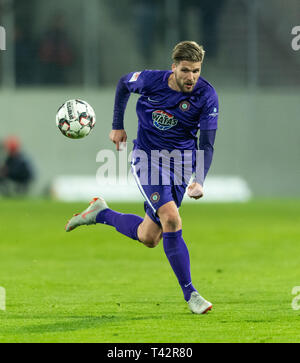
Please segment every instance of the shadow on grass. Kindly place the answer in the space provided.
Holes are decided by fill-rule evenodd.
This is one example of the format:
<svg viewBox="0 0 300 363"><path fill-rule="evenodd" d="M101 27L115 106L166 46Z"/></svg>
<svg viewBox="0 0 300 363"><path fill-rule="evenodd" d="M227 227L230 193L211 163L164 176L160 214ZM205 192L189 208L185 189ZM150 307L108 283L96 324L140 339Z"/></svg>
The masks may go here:
<svg viewBox="0 0 300 363"><path fill-rule="evenodd" d="M12 327L5 327L1 328L1 334L36 334L62 332L68 332L87 329L93 329L100 328L105 325L110 324L121 324L125 322L128 323L129 321L144 320L161 319L161 316L134 317L109 315L103 315L98 317L96 316L82 316L58 317L59 321L39 324L38 322L35 324ZM30 319L31 321L35 319L38 320L51 319L52 317L31 316ZM24 324L29 316L19 316L14 318L17 320L20 319Z"/></svg>

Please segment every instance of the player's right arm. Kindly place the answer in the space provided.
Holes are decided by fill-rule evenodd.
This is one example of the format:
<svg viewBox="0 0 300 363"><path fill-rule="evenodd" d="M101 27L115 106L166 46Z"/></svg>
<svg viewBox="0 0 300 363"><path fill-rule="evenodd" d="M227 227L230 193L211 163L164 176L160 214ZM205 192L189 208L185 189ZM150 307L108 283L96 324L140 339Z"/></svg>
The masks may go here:
<svg viewBox="0 0 300 363"><path fill-rule="evenodd" d="M137 93L142 94L143 92L145 75L147 71L142 72L136 72L130 73L124 76L119 80L116 91L114 109L112 130L109 136L111 141L115 144L118 151L120 150L120 144L127 141L127 136L126 132L124 128L124 116L126 107L131 93Z"/></svg>

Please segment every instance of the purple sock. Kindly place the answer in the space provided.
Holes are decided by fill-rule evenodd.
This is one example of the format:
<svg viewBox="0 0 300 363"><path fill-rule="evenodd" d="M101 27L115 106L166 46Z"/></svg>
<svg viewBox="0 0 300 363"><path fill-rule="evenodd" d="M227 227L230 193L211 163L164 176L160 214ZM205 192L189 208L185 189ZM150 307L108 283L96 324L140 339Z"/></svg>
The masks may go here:
<svg viewBox="0 0 300 363"><path fill-rule="evenodd" d="M182 237L182 230L175 232L171 232L163 233L163 244L165 253L178 280L183 292L185 300L188 301L192 292L197 291L193 286L191 281L190 264L189 254L188 249Z"/></svg>
<svg viewBox="0 0 300 363"><path fill-rule="evenodd" d="M105 209L99 213L96 217L96 223L106 224L115 227L117 231L135 240L138 240L137 231L139 225L143 222L143 218L135 215L129 214L122 214L114 211L110 209Z"/></svg>

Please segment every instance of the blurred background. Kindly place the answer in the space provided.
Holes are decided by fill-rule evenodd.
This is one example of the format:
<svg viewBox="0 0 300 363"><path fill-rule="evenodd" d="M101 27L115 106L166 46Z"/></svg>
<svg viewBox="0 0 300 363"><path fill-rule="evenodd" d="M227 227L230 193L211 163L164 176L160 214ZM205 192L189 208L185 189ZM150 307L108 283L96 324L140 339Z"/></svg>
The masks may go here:
<svg viewBox="0 0 300 363"><path fill-rule="evenodd" d="M95 158L101 149L114 149L108 138L112 121L115 87L120 77L127 73L144 69L171 69L171 52L175 44L182 40L194 40L203 45L206 51L202 74L218 91L220 104L219 130L217 136L214 159L209 178L237 177L246 184L246 197L300 197L300 171L300 51L292 50L292 28L300 24L300 0L108 0L25 0L0 0L0 24L6 30L6 50L0 50L0 103L1 107L0 148L0 186L3 194L11 195L17 192L7 185L7 158L18 156L16 164L22 171L25 182L20 192L39 196L54 193L55 181L62 176L95 178L99 164ZM69 140L61 135L55 124L55 115L58 108L65 101L73 98L82 98L94 107L97 117L96 127L85 140ZM128 149L136 135L137 123L135 104L137 98L134 94L128 104L125 123L129 139Z"/></svg>

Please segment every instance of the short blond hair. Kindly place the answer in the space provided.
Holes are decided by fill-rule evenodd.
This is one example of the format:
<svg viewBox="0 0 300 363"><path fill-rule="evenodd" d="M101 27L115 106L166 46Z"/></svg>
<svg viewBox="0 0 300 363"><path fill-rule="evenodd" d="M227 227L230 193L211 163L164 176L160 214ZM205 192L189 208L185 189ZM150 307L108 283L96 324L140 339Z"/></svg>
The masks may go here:
<svg viewBox="0 0 300 363"><path fill-rule="evenodd" d="M200 62L202 63L205 55L205 52L202 45L200 45L194 41L182 41L175 46L173 50L172 57L173 60L175 64L179 64L181 61Z"/></svg>

